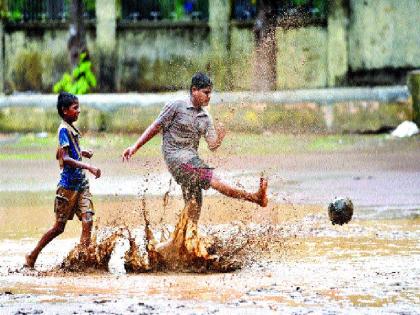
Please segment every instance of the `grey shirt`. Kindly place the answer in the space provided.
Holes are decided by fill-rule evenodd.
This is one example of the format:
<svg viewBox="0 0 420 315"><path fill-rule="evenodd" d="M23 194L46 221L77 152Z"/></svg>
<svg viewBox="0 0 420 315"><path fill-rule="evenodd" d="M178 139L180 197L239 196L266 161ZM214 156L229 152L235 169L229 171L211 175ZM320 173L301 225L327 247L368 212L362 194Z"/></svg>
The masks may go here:
<svg viewBox="0 0 420 315"><path fill-rule="evenodd" d="M207 143L210 149L214 149L218 147L217 140L217 134L210 114L203 108L196 109L189 98L185 100L176 100L165 105L158 117L156 121L162 126L163 134L162 151L166 162L170 170L178 168L181 164L189 162L193 158L198 156L198 147L201 136L204 136Z"/></svg>

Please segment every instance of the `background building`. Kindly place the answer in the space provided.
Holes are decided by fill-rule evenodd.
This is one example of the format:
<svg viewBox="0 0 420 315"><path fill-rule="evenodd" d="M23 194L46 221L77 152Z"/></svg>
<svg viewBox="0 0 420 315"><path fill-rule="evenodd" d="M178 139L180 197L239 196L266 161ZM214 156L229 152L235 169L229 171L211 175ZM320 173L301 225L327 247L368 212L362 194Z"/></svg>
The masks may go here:
<svg viewBox="0 0 420 315"><path fill-rule="evenodd" d="M186 89L192 72L199 70L210 72L215 79L217 90L242 90L263 89L267 72L256 67L263 57L264 51L256 49L255 23L262 3L271 1L240 0L85 0L85 22L88 48L99 83L96 91L156 91ZM339 0L323 1L288 0L270 2L276 17L276 26L272 37L275 55L271 58L274 84L271 89L285 89L316 88L355 85L387 85L405 83L407 71L420 67L420 0ZM1 4L2 18L0 25L0 90L9 93L16 91L36 91L51 92L53 84L59 80L64 72L70 70L67 43L69 35L69 0L3 0Z"/></svg>

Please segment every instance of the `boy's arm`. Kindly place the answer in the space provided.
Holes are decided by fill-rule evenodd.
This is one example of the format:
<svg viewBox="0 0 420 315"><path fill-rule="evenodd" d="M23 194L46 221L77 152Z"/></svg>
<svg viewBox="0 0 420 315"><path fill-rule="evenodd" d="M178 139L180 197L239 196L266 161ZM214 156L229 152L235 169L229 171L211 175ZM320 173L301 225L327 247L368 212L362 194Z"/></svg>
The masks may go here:
<svg viewBox="0 0 420 315"><path fill-rule="evenodd" d="M142 134L137 140L134 145L125 149L122 155L123 161L127 161L145 144L157 134L158 134L161 128L161 124L159 120L155 120Z"/></svg>
<svg viewBox="0 0 420 315"><path fill-rule="evenodd" d="M90 149L83 149L81 152L82 157L84 157L90 159L93 155L93 151Z"/></svg>
<svg viewBox="0 0 420 315"><path fill-rule="evenodd" d="M74 159L69 156L68 151L68 147L63 147L59 149L58 153L58 157L63 159L63 165L67 165L73 168L79 168L88 170L91 173L98 179L101 175L101 171L100 169L90 165Z"/></svg>
<svg viewBox="0 0 420 315"><path fill-rule="evenodd" d="M137 140L133 146L129 147L123 152L122 157L123 161L128 161L140 148L157 134L163 127L169 125L176 115L177 111L177 107L180 102L174 102L170 102L166 104L155 121L149 126Z"/></svg>
<svg viewBox="0 0 420 315"><path fill-rule="evenodd" d="M226 134L226 130L224 126L221 122L217 122L215 126L212 125L210 126L206 136L206 141L208 145L208 147L211 151L215 151L221 144Z"/></svg>

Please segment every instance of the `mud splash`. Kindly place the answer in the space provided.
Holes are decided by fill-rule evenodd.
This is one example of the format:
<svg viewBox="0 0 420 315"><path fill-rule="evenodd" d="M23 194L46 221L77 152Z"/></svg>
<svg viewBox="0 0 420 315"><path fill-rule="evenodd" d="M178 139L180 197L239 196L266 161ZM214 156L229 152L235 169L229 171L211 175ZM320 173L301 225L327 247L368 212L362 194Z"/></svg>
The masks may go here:
<svg viewBox="0 0 420 315"><path fill-rule="evenodd" d="M134 230L127 227L121 227L116 230L112 229L95 230L90 246L86 248L79 245L72 249L59 268L60 270L82 272L100 270L121 273L129 272L138 273L157 271L208 272L228 272L241 268L246 261L245 256L249 257L247 247L251 241L245 238L240 229L223 237L214 232L202 237L198 231L197 220L199 209L193 200L186 205L181 212L177 223L172 233L168 233L167 229L162 228L159 240L150 226L145 206L143 212L145 224L143 230Z"/></svg>

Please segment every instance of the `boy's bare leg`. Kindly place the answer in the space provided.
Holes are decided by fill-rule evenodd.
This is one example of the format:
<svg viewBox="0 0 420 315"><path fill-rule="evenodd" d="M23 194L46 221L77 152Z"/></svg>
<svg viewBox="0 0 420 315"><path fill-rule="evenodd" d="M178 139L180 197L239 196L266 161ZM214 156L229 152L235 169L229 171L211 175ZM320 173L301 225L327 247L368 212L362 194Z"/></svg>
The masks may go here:
<svg viewBox="0 0 420 315"><path fill-rule="evenodd" d="M66 223L67 222L56 221L53 227L44 234L33 251L25 256L26 263L25 264L26 267L33 268L39 254L44 247L56 237L62 233L63 233Z"/></svg>
<svg viewBox="0 0 420 315"><path fill-rule="evenodd" d="M80 240L80 244L83 246L87 247L90 245L91 237L91 233L93 222L91 213L87 212L82 214L82 232Z"/></svg>
<svg viewBox="0 0 420 315"><path fill-rule="evenodd" d="M260 205L262 207L266 207L268 202L267 191L267 186L268 184L266 179L260 177L260 183L259 190L254 193L250 193L244 190L239 189L232 187L228 184L224 183L215 177L213 177L210 183L210 185L212 188L229 197L246 200Z"/></svg>
<svg viewBox="0 0 420 315"><path fill-rule="evenodd" d="M202 189L199 187L191 187L181 186L182 191L185 204L185 207L187 207L189 203L193 200L197 203L197 207L192 207L190 212L189 213L189 217L193 222L197 224L201 213L201 209L203 200L202 195Z"/></svg>

